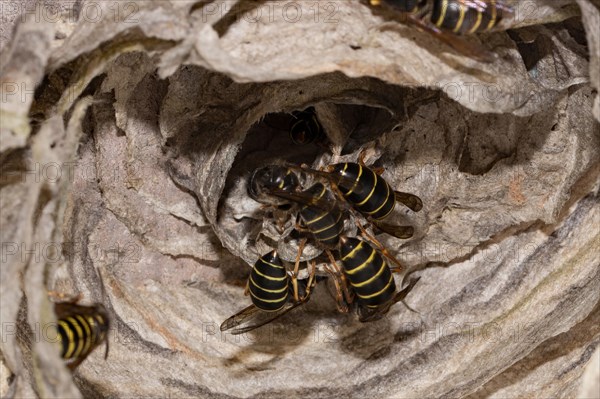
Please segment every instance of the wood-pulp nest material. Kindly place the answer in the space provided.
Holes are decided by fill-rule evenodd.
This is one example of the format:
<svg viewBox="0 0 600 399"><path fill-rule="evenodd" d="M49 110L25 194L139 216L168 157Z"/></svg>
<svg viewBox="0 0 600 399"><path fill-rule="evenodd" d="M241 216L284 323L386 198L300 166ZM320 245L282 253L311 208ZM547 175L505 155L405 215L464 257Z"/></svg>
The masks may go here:
<svg viewBox="0 0 600 399"><path fill-rule="evenodd" d="M2 4L0 165L2 358L0 392L3 397L411 397L597 397L600 325L600 196L600 105L597 92L600 78L600 5L592 0L515 2L517 19L513 29L464 39L499 54L492 64L466 58L429 35L392 20L360 1L144 1L136 2L11 2ZM405 300L416 313L399 303L379 322L359 323L355 314L339 314L326 284L318 284L310 302L268 325L239 337L218 331L221 322L250 303L243 290L254 260L278 244L262 208L247 196L248 175L259 166L284 161L317 165L356 160L363 149L394 188L419 195L425 206L418 214L398 205L396 217L416 227L414 236L407 240L378 236L411 275L422 278ZM56 321L47 292L51 290L67 295L82 294L82 303L103 302L112 316L108 360L100 349L92 353L72 375L45 334L45 326ZM292 144L287 129L290 112L313 106L328 136L328 146Z"/></svg>

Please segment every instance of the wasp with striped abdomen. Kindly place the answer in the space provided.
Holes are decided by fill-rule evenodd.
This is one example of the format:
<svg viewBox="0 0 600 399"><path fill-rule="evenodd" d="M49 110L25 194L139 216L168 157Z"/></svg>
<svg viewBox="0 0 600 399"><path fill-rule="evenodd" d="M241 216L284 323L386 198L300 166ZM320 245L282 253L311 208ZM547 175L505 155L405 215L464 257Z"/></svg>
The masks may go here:
<svg viewBox="0 0 600 399"><path fill-rule="evenodd" d="M296 228L302 231L306 231L314 236L315 240L328 249L337 248L340 236L344 228L344 223L343 212L337 205L335 199L330 196L326 186L318 182L305 190L301 191L290 192L274 189L270 190L271 195L296 203L300 206L298 213L304 225L297 224Z"/></svg>
<svg viewBox="0 0 600 399"><path fill-rule="evenodd" d="M103 305L99 303L89 306L85 306L76 304L77 300L67 302L55 303L54 307L57 318L57 331L60 338L61 350L61 357L65 360L67 367L73 370L98 346L105 342L106 344L105 359L107 358L109 349L107 337L110 324L108 313Z"/></svg>
<svg viewBox="0 0 600 399"><path fill-rule="evenodd" d="M379 247L380 253L365 241L344 236L345 209L337 199L324 184L317 182L307 189L303 191L299 176L292 178L295 170L309 172L328 179L341 198L381 229L402 238L412 235L412 226L394 226L382 222L393 211L396 201L402 202L412 210L419 211L422 207L422 201L414 195L395 191L377 172L363 165L363 153L359 163L344 163L331 165L324 171L320 171L292 166L269 165L256 171L252 174L250 185L254 198L267 204L281 204L281 199L291 204L290 212L295 205L302 224L296 223L296 230L309 233L324 249L329 259L329 263L325 263L325 271L330 275L335 286L338 310L344 312L348 311L347 305L356 302L360 320L367 321L376 320L386 313L393 304L403 299L417 282L412 282L404 290L397 292L392 273L383 258L382 254L398 265L396 270L400 270L400 263L375 239L357 224L366 238ZM339 250L342 258L343 271L339 269L331 250ZM300 243L298 257L304 246ZM358 298L354 302L354 293Z"/></svg>
<svg viewBox="0 0 600 399"><path fill-rule="evenodd" d="M351 295L348 290L344 275L338 267L331 250L338 249L344 228L344 211L338 207L337 203L323 184L317 182L309 188L300 192L284 192L272 191L272 194L295 202L300 204L299 215L303 224L296 224L296 230L309 232L323 248L329 259L329 263L325 263L325 270L331 276L337 292L337 307L342 313L347 311L346 303L350 302ZM298 250L302 250L305 241L303 241Z"/></svg>
<svg viewBox="0 0 600 399"><path fill-rule="evenodd" d="M392 305L404 299L417 283L420 277L411 280L403 290L397 291L393 275L384 258L370 245L366 241L343 236L340 241L340 255L345 275L355 296L359 318L360 322L368 322L378 320L388 312Z"/></svg>
<svg viewBox="0 0 600 399"><path fill-rule="evenodd" d="M400 202L416 213L423 208L422 200L415 195L393 190L389 183L374 170L365 166L361 163L341 163L328 166L327 170L344 198L359 212L368 220L383 231L398 238L410 238L413 234L414 229L410 226L396 226L385 223L384 220L393 212L396 202Z"/></svg>
<svg viewBox="0 0 600 399"><path fill-rule="evenodd" d="M341 212L336 205L326 207L324 200L325 186L318 182L308 190L316 198L303 206L300 214L309 231L322 243L339 248L344 273L340 273L335 260L329 251L326 252L335 271L328 270L336 286L336 298L339 311L345 311L344 303L350 304L356 302L360 322L373 321L377 320L387 313L393 304L404 299L419 279L412 280L408 287L397 293L393 275L384 258L378 251L365 241L355 238L348 237L343 234L343 220L340 224ZM399 266L394 270L400 270L400 264L397 259L390 254L385 247L372 237L368 236L368 240L379 246L383 254Z"/></svg>
<svg viewBox="0 0 600 399"><path fill-rule="evenodd" d="M266 205L281 207L285 206L290 213L296 212L303 224L296 222L296 231L308 233L313 236L315 241L325 252L329 259L329 265L325 264L325 269L330 275L335 277L333 281L340 292L344 292L347 300L349 294L344 283L340 285L337 280L338 277L345 278L337 265L331 251L338 248L340 237L344 228L344 219L343 210L338 207L337 203L325 186L318 182L307 189L303 190L298 177L291 168L277 165L268 165L255 171L251 176L249 186L249 193L252 198ZM297 264L306 244L306 238L302 238L298 247ZM345 312L342 300L338 300L338 308ZM333 271L329 266L333 267Z"/></svg>
<svg viewBox="0 0 600 399"><path fill-rule="evenodd" d="M339 208L338 203L324 184L317 182L308 189L300 191L300 184L292 190L282 190L277 182L283 181L283 177L289 174L291 170L277 166L266 167L281 174L279 179L268 179L273 183L268 187L262 187L262 191L269 195L294 202L300 206L298 213L304 225L297 225L296 230L309 232L322 247L329 258L329 263L325 263L325 270L331 276L337 292L336 296L338 309L343 312L348 310L346 304L352 303L352 296L348 288L359 288L359 285L355 286L352 280L352 276L340 270L331 250L339 249L342 254L345 248L356 240L344 237L344 210ZM342 194L356 193L358 197L349 196L348 201L357 205L359 211L366 213L371 211L364 207L368 204L375 209L387 209L382 213L371 212L376 217L383 219L390 213L394 206L397 197L391 197L391 187L373 171L365 167L363 168L373 174L371 180L359 178L363 172L359 170L352 179L342 174L340 179L335 179L334 183L339 186ZM382 278L387 278L385 282L388 283L391 276L391 271L385 262L377 263L378 269L374 271L372 263L383 259L379 253L364 243L361 248L362 253L371 248L370 260L361 277L367 275L363 281L354 281L357 285L373 279L373 284L379 284ZM363 230L365 237L378 246L384 255L398 265L400 271L400 262L388 252L386 248ZM403 193L402 200L418 211L422 206L420 198ZM327 173L328 178L337 176L334 171L338 168L343 171L348 170L348 165L355 165L362 168L359 164L332 164L332 171ZM386 304L388 298L384 298L383 293L377 295L376 303ZM382 197L380 191L387 191L388 197ZM387 229L398 234L399 226L394 231L391 227ZM395 286L391 281L391 290L395 293ZM372 204L368 203L377 199L379 203ZM337 165L346 165L345 169ZM302 251L302 243L298 251ZM260 184L266 184L264 179ZM378 310L382 306L376 306Z"/></svg>
<svg viewBox="0 0 600 399"><path fill-rule="evenodd" d="M466 55L488 62L494 60L494 55L482 48L462 40L459 36L508 28L514 16L514 9L504 0L369 0L370 6L387 9L393 13L404 16L403 20L431 34L460 52Z"/></svg>
<svg viewBox="0 0 600 399"><path fill-rule="evenodd" d="M246 286L246 294L250 295L252 304L224 321L220 327L220 331L228 331L232 334L242 334L272 322L295 308L307 302L310 297L310 293L315 281L315 266L314 261L307 281L297 279L299 260L297 260L294 271L289 275L282 260L278 256L276 251L271 251L258 259L252 270Z"/></svg>
<svg viewBox="0 0 600 399"><path fill-rule="evenodd" d="M400 202L416 213L424 207L422 201L418 196L408 193L393 190L389 183L380 175L384 170L374 170L365 166L361 159L358 163L349 162L330 165L326 167L324 171L320 171L307 168L301 170L324 177L333 183L335 191L357 211L361 213L369 222L382 231L398 238L405 239L412 237L415 229L411 226L398 226L384 222L391 214L395 207L395 202Z"/></svg>
<svg viewBox="0 0 600 399"><path fill-rule="evenodd" d="M337 248L339 237L344 227L342 211L338 208L334 199L329 196L329 192L323 184L317 183L304 191L298 177L292 168L278 165L269 165L258 169L251 174L249 185L249 194L253 199L266 205L280 207L284 206L291 211L292 206L297 205L298 213L304 224L304 228L297 224L298 230L305 230L314 235L316 240L328 248Z"/></svg>
<svg viewBox="0 0 600 399"><path fill-rule="evenodd" d="M259 169L253 173L250 180L249 191L251 197L261 203L272 205L279 205L292 201L303 205L300 213L310 230L310 225L315 223L313 219L324 218L326 213L331 213L329 217L335 219L335 223L328 223L338 227L338 235L340 231L341 211L334 200L326 196L327 190L321 183L317 183L307 190L303 191L294 169L323 177L334 184L341 197L349 203L369 221L381 230L398 238L411 238L414 229L410 226L397 226L389 224L384 221L392 212L396 202L400 202L416 213L423 208L422 200L415 195L394 190L384 178L380 176L381 171L369 168L364 165L361 158L360 163L341 163L330 165L323 172L305 167L270 165ZM330 218L326 219L314 227L321 230ZM317 237L320 242L324 240ZM316 232L313 228L311 233Z"/></svg>

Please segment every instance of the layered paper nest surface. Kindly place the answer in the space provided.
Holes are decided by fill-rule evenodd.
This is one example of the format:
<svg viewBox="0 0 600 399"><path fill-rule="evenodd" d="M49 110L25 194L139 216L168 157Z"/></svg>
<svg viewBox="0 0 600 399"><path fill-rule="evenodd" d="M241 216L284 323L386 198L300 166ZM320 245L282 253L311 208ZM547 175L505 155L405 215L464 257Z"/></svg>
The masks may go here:
<svg viewBox="0 0 600 399"><path fill-rule="evenodd" d="M499 54L493 63L481 63L462 56L431 36L395 21L359 1L147 1L139 2L46 2L37 8L25 1L3 10L1 129L0 133L2 252L1 283L2 359L1 395L11 397L276 397L287 395L307 397L572 397L595 391L593 370L584 375L585 365L598 363L600 278L598 265L600 109L597 91L600 77L600 5L586 0L516 2L514 29L464 39ZM245 189L250 172L264 164L285 161L319 166L334 162L354 161L364 149L394 188L419 195L425 208L416 214L398 205L396 218L416 227L409 241L381 235L382 242L403 262L407 273L422 278L406 301L418 314L398 304L379 322L360 324L354 314L339 314L326 284L318 284L310 302L274 323L240 337L218 332L219 323L251 302L243 293L250 266L274 242L264 239L270 223ZM108 361L96 350L71 377L44 328L55 321L47 291L84 295L81 303L104 302L113 317ZM294 146L280 117L312 105L328 136L328 146Z"/></svg>

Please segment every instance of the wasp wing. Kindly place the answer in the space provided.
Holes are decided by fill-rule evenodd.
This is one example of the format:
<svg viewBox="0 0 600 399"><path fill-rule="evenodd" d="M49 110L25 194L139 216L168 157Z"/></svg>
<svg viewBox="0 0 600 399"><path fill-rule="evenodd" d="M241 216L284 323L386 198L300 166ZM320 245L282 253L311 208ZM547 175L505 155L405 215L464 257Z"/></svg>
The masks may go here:
<svg viewBox="0 0 600 399"><path fill-rule="evenodd" d="M414 287L420 279L420 276L415 278L411 279L408 285L400 291L395 294L394 298L393 298L385 304L376 308L369 308L365 306L359 306L358 308L359 322L370 322L375 321L381 319L384 315L388 313L391 306L400 301L403 301L407 295L411 292ZM410 311L417 312L409 306L405 304Z"/></svg>
<svg viewBox="0 0 600 399"><path fill-rule="evenodd" d="M269 193L274 196L304 205L313 206L326 211L331 211L336 207L337 203L328 198L318 198L313 195L309 193L303 192L292 192L276 189L272 189L274 190L269 190Z"/></svg>
<svg viewBox="0 0 600 399"><path fill-rule="evenodd" d="M419 276L417 277L411 278L407 286L400 291L396 294L392 301L394 303L401 301L403 301L407 295L411 292L415 285L417 284L421 277Z"/></svg>
<svg viewBox="0 0 600 399"><path fill-rule="evenodd" d="M491 63L497 58L496 54L487 50L481 45L466 41L463 37L450 32L445 31L438 28L432 24L424 21L412 15L408 15L407 21L415 26L420 30L432 35L458 52L463 55L485 63Z"/></svg>
<svg viewBox="0 0 600 399"><path fill-rule="evenodd" d="M498 16L505 18L510 16L514 14L514 8L504 0L497 0L493 1L487 0L455 0L460 3L461 3L468 8L472 8L480 12L485 13L487 10L494 9L501 14Z"/></svg>
<svg viewBox="0 0 600 399"><path fill-rule="evenodd" d="M402 226L376 221L372 221L373 225L382 231L397 238L402 239L407 239L412 237L414 233L414 228L411 226Z"/></svg>
<svg viewBox="0 0 600 399"><path fill-rule="evenodd" d="M220 331L227 331L240 325L246 320L251 320L253 315L261 311L260 309L253 305L250 305L222 322L220 326Z"/></svg>
<svg viewBox="0 0 600 399"><path fill-rule="evenodd" d="M220 331L229 331L231 334L236 335L243 334L265 325L277 319L303 303L306 303L301 301L296 303L289 302L282 308L276 311L268 312L260 309L253 305L248 306L236 314L232 316L223 322L220 327Z"/></svg>
<svg viewBox="0 0 600 399"><path fill-rule="evenodd" d="M299 166L291 164L286 164L286 168L287 167L291 169L321 177L325 179L329 182L332 182L337 185L341 185L352 186L356 183L355 179L344 177L338 174L325 171L318 170L310 168L306 165Z"/></svg>
<svg viewBox="0 0 600 399"><path fill-rule="evenodd" d="M418 196L408 193L397 191L395 191L395 200L403 204L415 212L419 212L423 206L422 200Z"/></svg>

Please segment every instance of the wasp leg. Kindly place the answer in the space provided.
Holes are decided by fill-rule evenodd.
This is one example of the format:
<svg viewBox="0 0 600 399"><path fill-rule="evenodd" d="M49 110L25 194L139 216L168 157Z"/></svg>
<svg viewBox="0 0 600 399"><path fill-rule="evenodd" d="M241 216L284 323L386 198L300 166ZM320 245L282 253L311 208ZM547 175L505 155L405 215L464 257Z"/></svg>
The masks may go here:
<svg viewBox="0 0 600 399"><path fill-rule="evenodd" d="M394 257L387 249L384 245L380 243L377 239L368 233L359 222L355 218L355 223L361 232L361 235L376 246L381 251L383 255L393 262L398 267L391 269L396 272L402 271L403 267L399 260Z"/></svg>
<svg viewBox="0 0 600 399"><path fill-rule="evenodd" d="M358 159L358 163L362 166L366 166L364 160L366 156L366 149L362 149L360 153L359 154Z"/></svg>
<svg viewBox="0 0 600 399"><path fill-rule="evenodd" d="M295 230L301 233L310 233L310 229L309 231L305 226L303 226L299 220L300 216L301 215L298 215L294 227Z"/></svg>
<svg viewBox="0 0 600 399"><path fill-rule="evenodd" d="M298 247L298 251L296 259L294 268L293 275L297 276L298 274L299 269L300 259L305 247L307 240L308 239L305 238L301 239Z"/></svg>
<svg viewBox="0 0 600 399"><path fill-rule="evenodd" d="M358 159L358 163L363 167L369 168L371 170L378 175L381 175L385 170L385 168L381 167L371 167L367 166L364 160L365 160L367 151L367 148L364 148L359 154Z"/></svg>
<svg viewBox="0 0 600 399"><path fill-rule="evenodd" d="M326 253L329 259L332 266L335 270L336 275L338 275L342 285L342 291L344 296L344 300L348 303L352 303L354 299L353 294L348 289L349 284L348 283L345 275L339 268L335 259L329 250L325 250Z"/></svg>
<svg viewBox="0 0 600 399"><path fill-rule="evenodd" d="M59 300L60 302L76 304L77 303L83 298L83 294L81 293L76 294L78 295L69 295L55 291L51 290L53 291L48 291L48 296L53 299L55 300Z"/></svg>
<svg viewBox="0 0 600 399"><path fill-rule="evenodd" d="M337 308L340 313L348 313L349 309L347 305L344 300L344 295L340 286L340 280L338 275L331 269L330 269L328 265L325 265L325 270L330 276L335 286L336 292L335 296L336 304Z"/></svg>
<svg viewBox="0 0 600 399"><path fill-rule="evenodd" d="M310 263L311 267L311 269L309 273L309 279L307 284L306 291L304 297L300 300L304 301L308 300L309 297L311 292L312 287L315 283L316 265L316 263L313 259Z"/></svg>
<svg viewBox="0 0 600 399"><path fill-rule="evenodd" d="M300 301L298 287L297 282L297 278L299 269L300 259L307 241L304 237L300 242L296 259L294 269L292 273L292 279L294 298L295 303L301 302Z"/></svg>
<svg viewBox="0 0 600 399"><path fill-rule="evenodd" d="M244 295L247 296L251 293L248 291L250 290L249 285L249 278L246 283L245 289L244 291Z"/></svg>
<svg viewBox="0 0 600 399"><path fill-rule="evenodd" d="M365 163L364 161L366 156L366 149L363 149L359 154L358 158L358 162L361 166L369 168L371 170L378 175L381 175L385 170L385 168L381 167L368 167Z"/></svg>

